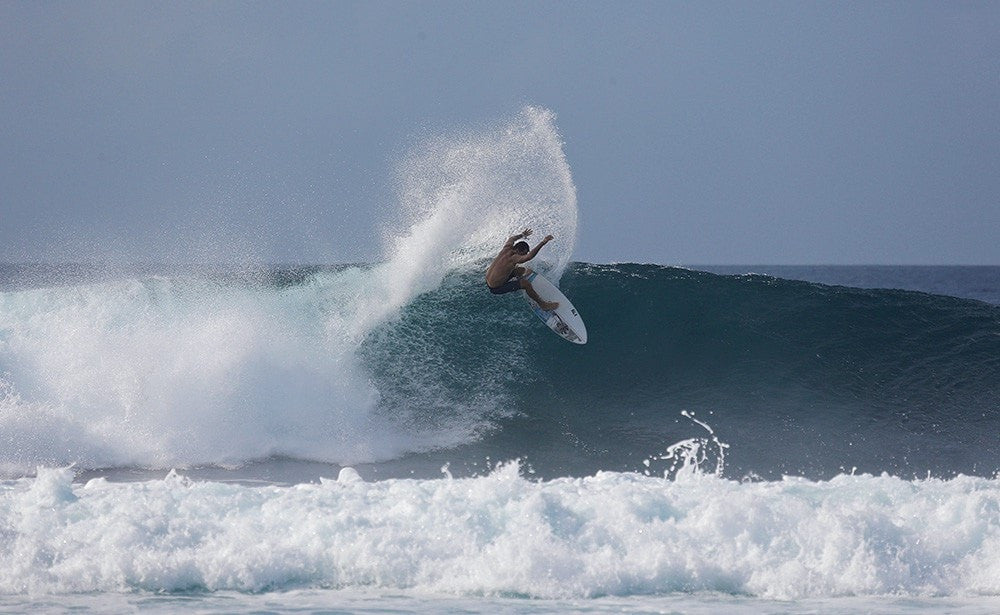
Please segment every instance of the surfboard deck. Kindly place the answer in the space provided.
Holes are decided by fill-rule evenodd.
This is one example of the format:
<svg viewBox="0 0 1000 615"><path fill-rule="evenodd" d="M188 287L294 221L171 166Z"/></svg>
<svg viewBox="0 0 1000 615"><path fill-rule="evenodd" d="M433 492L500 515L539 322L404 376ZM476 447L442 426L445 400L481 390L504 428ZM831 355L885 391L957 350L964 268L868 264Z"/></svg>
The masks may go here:
<svg viewBox="0 0 1000 615"><path fill-rule="evenodd" d="M533 271L526 278L542 300L558 302L559 306L555 310L549 311L543 310L525 292L524 296L532 310L549 328L566 340L578 344L585 344L587 340L587 333L585 324L576 309L563 293L543 276Z"/></svg>

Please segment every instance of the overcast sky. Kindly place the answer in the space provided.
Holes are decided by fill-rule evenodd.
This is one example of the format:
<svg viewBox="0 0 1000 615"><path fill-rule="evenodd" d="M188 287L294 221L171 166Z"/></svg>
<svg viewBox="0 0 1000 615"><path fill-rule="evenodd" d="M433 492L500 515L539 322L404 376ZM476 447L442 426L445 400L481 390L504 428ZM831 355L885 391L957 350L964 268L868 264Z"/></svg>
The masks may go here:
<svg viewBox="0 0 1000 615"><path fill-rule="evenodd" d="M553 110L577 189L580 230L574 260L595 262L633 261L669 264L1000 264L1000 3L934 2L526 2L260 2L2 2L0 6L0 261L198 260L214 253L189 246L233 246L231 254L272 262L355 262L379 258L379 230L392 206L392 168L419 136L499 121L530 103Z"/></svg>

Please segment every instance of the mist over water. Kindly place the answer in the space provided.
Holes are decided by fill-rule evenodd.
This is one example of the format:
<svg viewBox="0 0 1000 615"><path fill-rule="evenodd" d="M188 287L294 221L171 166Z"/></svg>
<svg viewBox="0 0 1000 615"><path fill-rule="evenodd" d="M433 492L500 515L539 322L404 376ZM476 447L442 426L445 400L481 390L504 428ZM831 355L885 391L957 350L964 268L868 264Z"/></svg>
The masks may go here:
<svg viewBox="0 0 1000 615"><path fill-rule="evenodd" d="M398 269L410 264L406 278L441 280L447 271L466 268L494 256L507 237L530 225L542 235L551 234L557 238L541 252L535 262L538 268L557 281L572 255L577 235L577 207L575 189L551 111L527 106L513 121L499 124L487 130L429 139L415 148L401 163L397 176L401 229L386 234L388 260Z"/></svg>

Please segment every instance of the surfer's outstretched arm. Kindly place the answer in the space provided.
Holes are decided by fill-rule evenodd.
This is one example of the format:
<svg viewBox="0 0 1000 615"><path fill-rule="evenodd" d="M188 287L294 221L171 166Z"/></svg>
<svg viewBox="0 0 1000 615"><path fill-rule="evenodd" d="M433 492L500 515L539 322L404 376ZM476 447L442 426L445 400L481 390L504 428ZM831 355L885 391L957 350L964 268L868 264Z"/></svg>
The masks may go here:
<svg viewBox="0 0 1000 615"><path fill-rule="evenodd" d="M537 254L540 249L547 243L553 239L553 235L548 235L525 255L519 258L519 262L523 263L528 261L534 258Z"/></svg>

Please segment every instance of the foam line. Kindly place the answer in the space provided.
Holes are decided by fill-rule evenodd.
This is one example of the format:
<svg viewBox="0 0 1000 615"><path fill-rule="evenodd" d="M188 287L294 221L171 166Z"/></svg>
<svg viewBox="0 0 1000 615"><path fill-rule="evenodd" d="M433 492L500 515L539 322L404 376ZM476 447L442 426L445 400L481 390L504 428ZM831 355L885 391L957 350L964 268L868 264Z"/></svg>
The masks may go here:
<svg viewBox="0 0 1000 615"><path fill-rule="evenodd" d="M117 484L98 479L74 485L70 469L40 469L37 477L0 484L0 594L35 593L224 590L259 592L309 587L374 588L421 593L558 598L708 592L786 599L884 595L920 597L1000 594L1000 481L975 478L906 481L886 476L839 476L823 483L794 478L775 482L738 483L711 476L677 482L631 474L601 473L589 478L534 482L521 478L517 464L506 464L484 478L364 482L347 470L338 479L291 487L251 487L189 480L172 473L163 480Z"/></svg>

